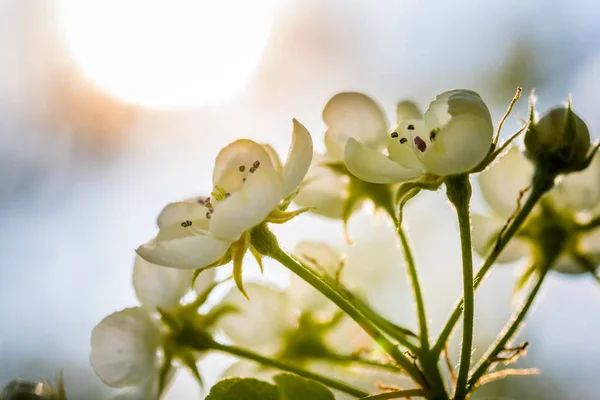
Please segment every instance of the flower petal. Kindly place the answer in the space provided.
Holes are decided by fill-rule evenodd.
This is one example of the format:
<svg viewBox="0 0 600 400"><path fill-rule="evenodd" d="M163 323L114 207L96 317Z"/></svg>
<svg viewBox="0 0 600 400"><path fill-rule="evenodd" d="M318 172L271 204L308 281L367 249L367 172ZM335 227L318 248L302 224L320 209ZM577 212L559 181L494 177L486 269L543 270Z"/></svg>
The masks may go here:
<svg viewBox="0 0 600 400"><path fill-rule="evenodd" d="M440 95L432 102L424 117L430 142L423 154L422 161L429 172L441 176L451 175L466 172L475 167L482 161L489 152L493 135L493 125L489 111L486 105L477 93L466 90L454 90Z"/></svg>
<svg viewBox="0 0 600 400"><path fill-rule="evenodd" d="M263 146L249 139L239 139L225 147L220 151L215 161L215 165L213 173L213 185L221 188L228 192L232 192L238 190L243 184L245 178L255 171L272 170L276 167L273 164L271 156Z"/></svg>
<svg viewBox="0 0 600 400"><path fill-rule="evenodd" d="M283 197L287 196L296 190L304 178L311 164L313 152L313 144L311 135L305 127L295 119L293 119L293 132L292 141L285 164L283 168Z"/></svg>
<svg viewBox="0 0 600 400"><path fill-rule="evenodd" d="M503 218L508 218L514 211L517 207L517 200L521 191L525 189L530 185L534 170L533 166L522 154L516 147L511 147L508 152L486 170L479 174L478 181L484 198L492 210L499 216Z"/></svg>
<svg viewBox="0 0 600 400"><path fill-rule="evenodd" d="M599 264L600 264L600 227L593 230L582 235L579 240L578 246L580 251L585 255L589 256L593 260Z"/></svg>
<svg viewBox="0 0 600 400"><path fill-rule="evenodd" d="M425 126L423 120L405 120L400 123L388 139L388 152L390 159L403 166L410 169L423 170L424 168L421 162L419 151L416 149L414 139L416 136L423 137L428 137L425 133Z"/></svg>
<svg viewBox="0 0 600 400"><path fill-rule="evenodd" d="M210 286L214 284L216 276L216 268L212 268L201 271L196 280L193 289L197 294L201 294L205 292Z"/></svg>
<svg viewBox="0 0 600 400"><path fill-rule="evenodd" d="M211 234L218 238L229 240L237 240L243 232L261 223L279 203L283 197L283 180L280 172L273 170L263 170L249 176L245 184L239 191L224 199L215 210L210 221L210 228Z"/></svg>
<svg viewBox="0 0 600 400"><path fill-rule="evenodd" d="M294 201L298 206L309 206L316 207L315 212L322 215L333 218L341 218L344 204L348 196L348 177L334 172L328 167L321 165L326 162L330 162L329 158L317 153L313 153L313 160L302 185Z"/></svg>
<svg viewBox="0 0 600 400"><path fill-rule="evenodd" d="M160 341L160 336L157 324L144 309L137 307L123 310L112 314L105 318L93 329L91 337L91 350L90 361L98 377L107 385L113 387L123 387L143 384L150 378L155 378L157 369L156 363L156 354Z"/></svg>
<svg viewBox="0 0 600 400"><path fill-rule="evenodd" d="M293 252L294 256L307 265L324 276L335 278L341 262L341 255L338 250L331 246L322 242L300 241L296 246Z"/></svg>
<svg viewBox="0 0 600 400"><path fill-rule="evenodd" d="M232 288L220 303L234 305L240 312L228 314L222 317L220 324L224 332L234 343L251 348L259 347L265 350L278 350L284 335L291 326L289 311L289 304L285 293L265 284L253 283L246 283L245 289L250 299L249 301L241 294L237 288Z"/></svg>
<svg viewBox="0 0 600 400"><path fill-rule="evenodd" d="M205 205L206 201L209 197L205 196L201 196L183 201L171 203L164 207L159 216L157 222L159 229L169 225L193 220L202 221L202 229L208 229L208 221L206 217L208 209Z"/></svg>
<svg viewBox="0 0 600 400"><path fill-rule="evenodd" d="M271 159L271 161L273 165L276 170L281 170L283 169L283 165L279 156L274 148L269 144L267 144L263 143L262 145L265 151L267 152Z"/></svg>
<svg viewBox="0 0 600 400"><path fill-rule="evenodd" d="M486 257L496 242L498 235L504 226L504 222L500 219L479 214L472 214L472 227L473 233L472 237L474 250L482 257ZM497 258L497 263L506 263L513 262L528 255L529 249L527 242L515 236L507 245Z"/></svg>
<svg viewBox="0 0 600 400"><path fill-rule="evenodd" d="M191 290L191 284L193 271L164 267L150 263L138 255L135 259L133 277L133 284L136 295L143 306L154 311L157 307L168 310L178 306L182 297Z"/></svg>
<svg viewBox="0 0 600 400"><path fill-rule="evenodd" d="M351 92L344 92L336 95L329 100L323 111L323 119L328 128L325 134L325 143L329 154L337 160L342 160L344 156L344 150L346 142L349 138L355 138L369 148L377 149L384 143L388 132L388 124L384 113L379 105L369 97L361 93Z"/></svg>
<svg viewBox="0 0 600 400"><path fill-rule="evenodd" d="M585 170L565 175L560 183L554 187L550 195L556 206L566 210L581 211L594 209L600 202L600 153L596 153L592 162Z"/></svg>
<svg viewBox="0 0 600 400"><path fill-rule="evenodd" d="M423 173L419 170L406 168L393 161L378 151L370 149L355 140L351 138L347 142L345 151L344 160L347 167L350 172L357 177L365 181L375 183L396 183L416 178Z"/></svg>
<svg viewBox="0 0 600 400"><path fill-rule="evenodd" d="M196 269L201 268L213 263L225 254L231 243L231 242L217 239L213 237L207 232L200 229L193 229L193 225L187 228L172 224L161 230L156 238L139 247L136 251L140 256L150 263L167 267L186 269Z"/></svg>
<svg viewBox="0 0 600 400"><path fill-rule="evenodd" d="M397 124L401 124L404 120L422 120L423 118L422 112L416 103L410 100L405 100L397 103L396 112Z"/></svg>

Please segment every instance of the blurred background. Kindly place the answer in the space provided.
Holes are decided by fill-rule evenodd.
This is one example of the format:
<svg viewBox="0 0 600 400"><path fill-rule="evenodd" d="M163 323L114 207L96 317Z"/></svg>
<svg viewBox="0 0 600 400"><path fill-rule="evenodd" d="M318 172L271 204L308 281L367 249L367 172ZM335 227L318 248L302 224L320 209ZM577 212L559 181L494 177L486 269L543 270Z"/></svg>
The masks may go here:
<svg viewBox="0 0 600 400"><path fill-rule="evenodd" d="M437 93L454 88L474 88L488 103L497 121L520 84L526 93L535 87L540 110L563 101L572 92L574 107L587 122L596 139L600 130L600 5L594 1L412 1L293 0L252 2L165 1L103 0L0 0L0 387L15 377L34 379L51 376L63 369L69 399L108 399L112 394L96 377L88 361L90 333L94 325L111 312L137 304L131 283L134 248L156 234L155 217L165 203L210 191L213 162L219 148L241 136L270 143L284 156L290 141L292 118L297 118L312 132L317 150L324 150L321 109L331 96L343 90L363 91L380 101L392 119L396 101L412 97L424 110ZM541 367L542 376L502 380L477 393L474 399L561 399L591 400L600 398L599 368L600 288L588 278L553 275L520 337L533 343L527 356L519 365ZM408 207L407 220L421 270L433 332L437 332L460 294L460 257L456 223L442 192L422 195ZM496 267L477 294L476 351L481 354L510 315L512 288L520 265ZM304 216L276 230L289 250L301 239L320 239L342 247L341 223L314 216ZM406 279L400 274L392 297L378 296L375 306L400 323L416 325ZM232 358L210 356L200 366L209 383L213 383ZM183 377L169 399L195 399L201 396L193 380ZM269 264L265 275L284 286L288 280L285 270ZM369 232L362 227L374 224L372 217L358 216L351 221L351 232ZM515 117L509 118L503 136L507 137L518 125ZM516 113L526 116L526 99L521 99ZM485 206L477 194L473 209L484 212ZM456 339L451 343L455 361L458 348ZM258 269L246 268L258 280Z"/></svg>

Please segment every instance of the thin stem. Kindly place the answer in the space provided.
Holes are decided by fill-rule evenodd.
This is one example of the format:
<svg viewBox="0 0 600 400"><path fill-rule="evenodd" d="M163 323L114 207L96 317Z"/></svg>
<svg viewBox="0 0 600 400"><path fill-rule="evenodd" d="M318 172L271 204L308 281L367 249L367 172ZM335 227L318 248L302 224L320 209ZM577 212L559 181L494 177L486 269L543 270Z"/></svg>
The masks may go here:
<svg viewBox="0 0 600 400"><path fill-rule="evenodd" d="M473 270L470 215L470 207L471 189L468 174L447 179L446 183L447 187L447 194L449 199L455 206L457 215L461 242L464 308L464 315L462 343L459 368L456 385L455 400L463 400L466 396L468 374L470 366L474 327L474 303Z"/></svg>
<svg viewBox="0 0 600 400"><path fill-rule="evenodd" d="M380 368L395 372L401 371L401 368L395 365L389 364L385 364L377 361L371 360L356 356L348 355L350 356L338 355L329 355L324 358L332 362L340 364L357 364L377 367Z"/></svg>
<svg viewBox="0 0 600 400"><path fill-rule="evenodd" d="M504 350L506 345L517 331L531 307L542 285L547 274L547 268L542 268L538 278L529 294L520 307L515 312L503 330L498 336L495 342L489 348L475 367L468 384L469 390L474 388L480 379L494 363L498 361L498 355Z"/></svg>
<svg viewBox="0 0 600 400"><path fill-rule="evenodd" d="M473 283L476 290L487 274L499 255L521 226L542 196L550 189L542 183L537 184L534 182L532 189L527 200L499 240L499 241L487 258L477 274ZM454 308L449 318L432 349L432 354L438 357L441 353L462 313L463 299L460 299Z"/></svg>
<svg viewBox="0 0 600 400"><path fill-rule="evenodd" d="M309 284L328 298L339 307L364 329L366 333L370 335L386 353L388 353L413 379L417 383L425 387L429 386L421 372L411 360L399 350L397 346L393 343L374 326L368 318L367 318L348 301L326 282L296 260L279 248L271 250L268 255L280 263Z"/></svg>
<svg viewBox="0 0 600 400"><path fill-rule="evenodd" d="M600 217L596 217L585 224L581 224L578 228L582 231L588 231L600 227Z"/></svg>
<svg viewBox="0 0 600 400"><path fill-rule="evenodd" d="M402 390L382 393L362 398L361 400L383 400L399 398L407 398L413 396L420 397L424 397L428 395L427 391L420 389L410 389L406 390Z"/></svg>
<svg viewBox="0 0 600 400"><path fill-rule="evenodd" d="M263 365L272 367L296 374L303 377L317 381L329 387L359 398L369 395L368 393L337 380L329 378L313 372L297 367L296 365L279 360L263 356L246 349L234 346L225 345L214 341L210 346L213 350L217 350L246 359L254 361Z"/></svg>
<svg viewBox="0 0 600 400"><path fill-rule="evenodd" d="M402 244L406 263L413 290L414 297L417 309L421 347L423 352L429 352L429 337L427 320L423 296L418 274L409 242L401 226L398 226L397 230Z"/></svg>

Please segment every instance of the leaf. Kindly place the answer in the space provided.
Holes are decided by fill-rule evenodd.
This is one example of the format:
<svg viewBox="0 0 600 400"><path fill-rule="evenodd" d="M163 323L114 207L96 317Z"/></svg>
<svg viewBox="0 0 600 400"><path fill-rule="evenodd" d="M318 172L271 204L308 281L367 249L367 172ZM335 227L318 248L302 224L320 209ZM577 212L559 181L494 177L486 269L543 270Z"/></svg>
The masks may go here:
<svg viewBox="0 0 600 400"><path fill-rule="evenodd" d="M250 378L231 378L220 381L212 387L209 394L205 400L280 400L277 387L269 383Z"/></svg>
<svg viewBox="0 0 600 400"><path fill-rule="evenodd" d="M335 400L333 393L323 385L315 381L304 378L291 374L279 374L273 378L279 389L280 393L280 400Z"/></svg>

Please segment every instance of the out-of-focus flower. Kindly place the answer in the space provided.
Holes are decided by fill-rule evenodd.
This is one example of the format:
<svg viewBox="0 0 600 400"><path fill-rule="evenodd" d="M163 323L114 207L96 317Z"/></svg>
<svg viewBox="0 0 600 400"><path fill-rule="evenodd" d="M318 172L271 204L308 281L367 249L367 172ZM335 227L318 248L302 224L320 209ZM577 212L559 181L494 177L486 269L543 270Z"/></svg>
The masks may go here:
<svg viewBox="0 0 600 400"><path fill-rule="evenodd" d="M559 183L547 194L499 256L498 261L502 263L511 262L529 256L533 258L533 263L538 262L549 253L556 259L552 266L554 270L567 273L577 273L594 272L600 262L600 229L593 226L586 226L588 221L599 216L598 204L600 203L600 156L596 155L589 167L583 171L565 175ZM512 147L498 162L479 175L479 182L483 195L490 208L490 215L473 214L473 246L480 255L485 256L495 244L500 233L510 217L517 211L519 199L531 183L534 167L517 148Z"/></svg>
<svg viewBox="0 0 600 400"><path fill-rule="evenodd" d="M353 138L361 143L366 147L377 151L383 148L388 139L389 125L387 118L379 105L369 97L361 93L351 92L345 92L336 95L329 100L323 111L323 119L327 126L325 136L326 154L314 153L313 162L306 176L306 180L294 201L300 206L314 206L317 213L334 218L341 218L344 212L344 208L357 188L352 186L351 177L346 174L334 170L329 166L336 165L343 166L344 148L348 139ZM402 101L397 104L397 124L404 120L421 118L421 113L416 105L410 101ZM360 201L355 201L350 205L355 208L360 205Z"/></svg>
<svg viewBox="0 0 600 400"><path fill-rule="evenodd" d="M110 315L103 319L92 331L90 361L98 377L109 386L117 388L128 388L136 393L139 398L156 399L159 394L159 374L166 355L159 356L167 329L159 317L157 307L165 311L176 310L181 304L181 300L192 288L192 271L173 269L151 264L138 256L135 261L133 282L135 290L142 307L128 308ZM215 270L204 271L197 278L193 289L201 296L214 284ZM189 358L184 361L188 363L193 359Z"/></svg>
<svg viewBox="0 0 600 400"><path fill-rule="evenodd" d="M246 139L238 140L223 148L217 157L213 174L214 189L210 196L170 204L163 210L158 219L159 230L157 237L136 249L138 254L151 263L164 266L186 269L197 269L226 262L228 250L235 261L242 258L248 247L248 240L245 236L250 229L266 220L271 216L276 220L281 217L283 212L277 208L286 197L294 193L304 178L309 167L312 157L312 138L304 126L294 119L292 142L286 162L283 166L271 148Z"/></svg>
<svg viewBox="0 0 600 400"><path fill-rule="evenodd" d="M563 107L554 108L548 111L536 122L532 98L530 108L530 122L524 138L526 149L526 154L538 167L554 173L566 173L580 170L586 167L586 163L590 149L590 134L584 121L572 111L570 103Z"/></svg>
<svg viewBox="0 0 600 400"><path fill-rule="evenodd" d="M415 179L427 173L437 176L445 176L465 173L476 167L490 151L493 134L493 125L488 108L479 95L471 90L452 90L438 95L425 113L422 119L408 119L401 121L395 131L391 133L388 142L387 155L352 138L348 140L345 149L344 161L350 173L365 181L376 183L395 183Z"/></svg>

